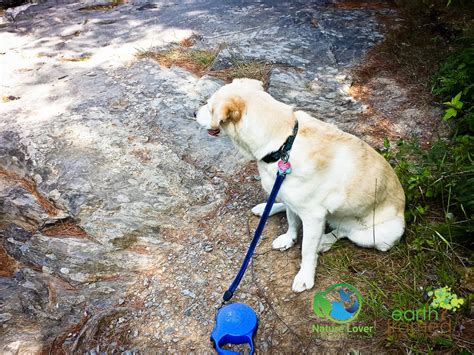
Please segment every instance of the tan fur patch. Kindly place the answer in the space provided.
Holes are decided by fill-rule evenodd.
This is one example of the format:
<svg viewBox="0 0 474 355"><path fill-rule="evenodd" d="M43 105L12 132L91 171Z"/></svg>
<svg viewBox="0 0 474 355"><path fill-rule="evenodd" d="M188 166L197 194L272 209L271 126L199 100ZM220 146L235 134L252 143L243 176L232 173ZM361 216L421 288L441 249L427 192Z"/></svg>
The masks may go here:
<svg viewBox="0 0 474 355"><path fill-rule="evenodd" d="M317 171L323 171L327 169L329 165L330 161L332 157L332 151L328 149L322 151L320 150L311 151L309 154L310 161L313 162L314 165Z"/></svg>
<svg viewBox="0 0 474 355"><path fill-rule="evenodd" d="M226 100L222 108L222 113L223 117L225 117L224 121L229 120L235 123L239 121L241 119L243 112L245 108L245 103L243 99L237 96L235 96Z"/></svg>
<svg viewBox="0 0 474 355"><path fill-rule="evenodd" d="M244 112L245 108L245 102L241 97L237 96L231 96L223 99L221 105L214 112L212 122L212 128L217 128L221 122L224 123L237 123L241 118Z"/></svg>
<svg viewBox="0 0 474 355"><path fill-rule="evenodd" d="M314 133L314 129L312 129L309 127L303 127L298 130L298 134L300 134L302 136L308 136Z"/></svg>

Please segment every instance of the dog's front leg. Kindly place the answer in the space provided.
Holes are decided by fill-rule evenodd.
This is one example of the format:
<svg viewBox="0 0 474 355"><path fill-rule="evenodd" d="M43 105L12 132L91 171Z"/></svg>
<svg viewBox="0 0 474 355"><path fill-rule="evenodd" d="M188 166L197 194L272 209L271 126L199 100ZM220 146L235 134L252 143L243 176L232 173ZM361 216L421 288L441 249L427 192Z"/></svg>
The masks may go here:
<svg viewBox="0 0 474 355"><path fill-rule="evenodd" d="M278 237L273 241L272 246L273 249L286 250L293 246L297 238L297 234L300 226L301 225L301 221L297 214L288 207L287 206L286 210L288 225L288 229L286 233Z"/></svg>
<svg viewBox="0 0 474 355"><path fill-rule="evenodd" d="M269 216L271 216L278 213L283 212L286 210L286 206L282 203L274 203L270 211ZM254 215L261 216L263 215L264 210L266 206L266 203L262 203L255 206L251 209L251 211Z"/></svg>
<svg viewBox="0 0 474 355"><path fill-rule="evenodd" d="M317 250L320 243L325 224L324 214L318 215L313 214L312 216L302 217L303 227L302 256L302 260L300 270L294 280L292 287L293 291L298 292L311 289L314 285L315 271L318 257Z"/></svg>

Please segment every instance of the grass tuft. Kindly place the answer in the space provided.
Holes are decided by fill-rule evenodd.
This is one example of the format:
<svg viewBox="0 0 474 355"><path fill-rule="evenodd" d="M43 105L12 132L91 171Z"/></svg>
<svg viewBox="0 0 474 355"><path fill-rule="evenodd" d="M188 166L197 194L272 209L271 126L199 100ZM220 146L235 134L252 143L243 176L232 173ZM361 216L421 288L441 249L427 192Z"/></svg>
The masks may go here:
<svg viewBox="0 0 474 355"><path fill-rule="evenodd" d="M79 8L79 11L108 11L112 10L118 6L126 3L126 1L124 0L114 0L109 3L100 5L92 5Z"/></svg>
<svg viewBox="0 0 474 355"><path fill-rule="evenodd" d="M252 79L259 80L263 82L265 88L268 87L270 72L276 65L267 63L263 61L248 59L249 60L239 59L235 59L231 61L231 67L222 70L209 72L209 74L220 78L226 81L226 82L230 82L234 79L239 78L247 78Z"/></svg>
<svg viewBox="0 0 474 355"><path fill-rule="evenodd" d="M160 64L168 68L172 66L177 66L185 69L199 76L204 75L208 68L213 62L217 55L217 51L209 50L200 50L191 48L192 43L184 39L179 45L175 45L166 50L153 48L146 50L142 50L138 52L137 57L140 59L147 58L155 60Z"/></svg>
<svg viewBox="0 0 474 355"><path fill-rule="evenodd" d="M167 49L163 49L151 48L147 50L140 50L137 55L138 59L147 58L152 59L156 61L160 64L168 68L175 66L183 68L199 76L205 75L205 74L220 78L226 82L230 82L236 78L247 78L259 80L264 83L264 87L268 87L270 72L277 65L267 63L263 61L250 59L231 59L231 67L220 70L212 70L211 67L218 54L219 50L204 50L192 48L196 40L192 37L184 39Z"/></svg>

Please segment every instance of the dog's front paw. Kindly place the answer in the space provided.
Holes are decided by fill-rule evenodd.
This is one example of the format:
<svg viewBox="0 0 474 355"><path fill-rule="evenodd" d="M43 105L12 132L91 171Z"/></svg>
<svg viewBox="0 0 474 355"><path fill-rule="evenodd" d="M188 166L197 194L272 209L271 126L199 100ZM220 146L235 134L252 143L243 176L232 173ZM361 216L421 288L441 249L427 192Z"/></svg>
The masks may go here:
<svg viewBox="0 0 474 355"><path fill-rule="evenodd" d="M314 285L314 280L315 272L309 272L304 270L300 270L296 276L293 282L292 289L295 292L303 292L303 291L311 289Z"/></svg>
<svg viewBox="0 0 474 355"><path fill-rule="evenodd" d="M262 203L253 207L251 210L252 213L257 216L262 216L263 213L266 206L266 203Z"/></svg>
<svg viewBox="0 0 474 355"><path fill-rule="evenodd" d="M286 233L282 235L281 235L275 239L272 243L272 248L275 249L283 251L288 249L293 246L296 239L292 236L287 233Z"/></svg>

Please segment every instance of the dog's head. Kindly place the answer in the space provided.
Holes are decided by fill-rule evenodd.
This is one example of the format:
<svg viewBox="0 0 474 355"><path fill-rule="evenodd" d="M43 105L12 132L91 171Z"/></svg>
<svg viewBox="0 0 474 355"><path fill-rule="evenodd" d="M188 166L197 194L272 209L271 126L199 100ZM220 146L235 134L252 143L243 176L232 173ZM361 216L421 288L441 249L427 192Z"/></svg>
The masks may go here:
<svg viewBox="0 0 474 355"><path fill-rule="evenodd" d="M234 79L232 83L222 87L210 97L206 104L201 107L195 114L198 123L207 129L209 134L215 136L219 134L221 128L226 128L231 124L236 125L240 121L246 110L246 104L243 98L250 91L258 90L263 92L263 85L261 81L250 79Z"/></svg>

